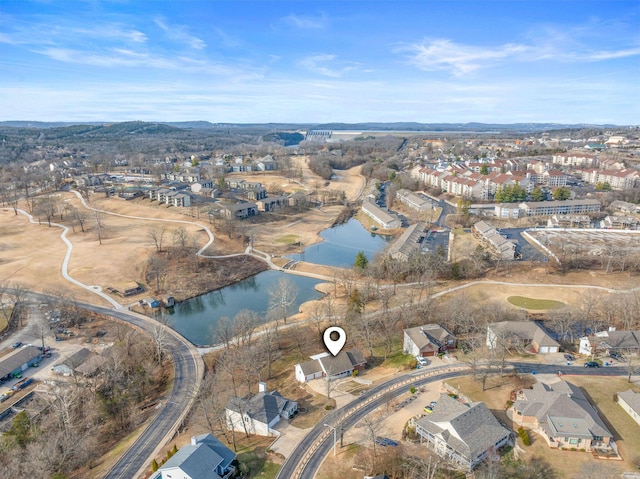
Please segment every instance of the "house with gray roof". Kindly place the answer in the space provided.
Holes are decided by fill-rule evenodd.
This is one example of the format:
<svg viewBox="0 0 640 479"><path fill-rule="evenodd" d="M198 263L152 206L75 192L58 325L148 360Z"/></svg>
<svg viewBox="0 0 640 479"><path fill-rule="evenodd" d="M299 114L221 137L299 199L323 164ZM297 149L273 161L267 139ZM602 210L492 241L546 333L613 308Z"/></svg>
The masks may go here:
<svg viewBox="0 0 640 479"><path fill-rule="evenodd" d="M441 325L437 324L429 324L403 330L404 335L403 350L406 354L425 357L430 356L434 356L441 352L443 353L449 350L456 348L456 338L448 329Z"/></svg>
<svg viewBox="0 0 640 479"><path fill-rule="evenodd" d="M537 433L542 436L550 448L582 450L589 452L595 449L612 450L613 446L612 434L599 416L595 408L591 405L578 387L566 381L559 381L552 383L535 383L531 389L523 389L518 391L516 400L513 406L513 417L514 423L531 428Z"/></svg>
<svg viewBox="0 0 640 479"><path fill-rule="evenodd" d="M151 479L229 479L235 472L235 468L232 464L237 455L229 449L216 438L210 434L203 434L191 438L191 444L183 447L158 469Z"/></svg>
<svg viewBox="0 0 640 479"><path fill-rule="evenodd" d="M617 393L617 401L620 406L629 414L634 421L640 425L640 393L630 390L626 390L628 391Z"/></svg>
<svg viewBox="0 0 640 479"><path fill-rule="evenodd" d="M331 379L336 379L351 375L354 370L363 370L366 366L366 361L363 355L360 351L354 349L352 350L342 351L335 356L325 352L312 356L310 360L302 363L296 364L294 368L296 378L299 382L304 383L311 380L324 377Z"/></svg>
<svg viewBox="0 0 640 479"><path fill-rule="evenodd" d="M276 391L267 392L265 383L260 382L258 394L250 398L232 397L227 404L225 412L228 429L263 436L279 436L279 432L273 428L282 419L291 419L297 412L297 402L285 398Z"/></svg>
<svg viewBox="0 0 640 479"><path fill-rule="evenodd" d="M507 348L519 348L528 350L532 352L542 354L557 353L560 346L543 328L533 321L504 321L502 322L492 323L487 326L487 334L486 345L491 349L506 347Z"/></svg>
<svg viewBox="0 0 640 479"><path fill-rule="evenodd" d="M489 410L484 403L480 402L466 404L452 398L446 394L441 394L431 414L425 415L416 422L416 431L420 438L421 443L426 443L427 447L462 470L470 471L511 441L512 433L501 425Z"/></svg>
<svg viewBox="0 0 640 479"><path fill-rule="evenodd" d="M362 204L362 211L370 217L384 229L390 229L399 228L403 225L401 219L395 214L386 209L384 209L376 205L375 199L369 198L365 198Z"/></svg>
<svg viewBox="0 0 640 479"><path fill-rule="evenodd" d="M601 354L608 355L613 352L624 354L629 353L640 353L640 330L636 331L618 331L612 327L609 330L597 332L594 334L580 338L579 353L584 355Z"/></svg>

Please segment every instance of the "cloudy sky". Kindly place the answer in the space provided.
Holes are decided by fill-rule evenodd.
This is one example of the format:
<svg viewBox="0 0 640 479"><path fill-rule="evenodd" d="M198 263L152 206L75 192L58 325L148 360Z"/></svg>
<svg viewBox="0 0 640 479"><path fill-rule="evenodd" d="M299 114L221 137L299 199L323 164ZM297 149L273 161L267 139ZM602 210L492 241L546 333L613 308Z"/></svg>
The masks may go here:
<svg viewBox="0 0 640 479"><path fill-rule="evenodd" d="M85 121L147 120L152 121L208 120L214 122L355 122L378 121L459 122L544 122L640 124L640 0L508 0L318 1L239 0L127 1L1 0L0 5L0 120Z"/></svg>

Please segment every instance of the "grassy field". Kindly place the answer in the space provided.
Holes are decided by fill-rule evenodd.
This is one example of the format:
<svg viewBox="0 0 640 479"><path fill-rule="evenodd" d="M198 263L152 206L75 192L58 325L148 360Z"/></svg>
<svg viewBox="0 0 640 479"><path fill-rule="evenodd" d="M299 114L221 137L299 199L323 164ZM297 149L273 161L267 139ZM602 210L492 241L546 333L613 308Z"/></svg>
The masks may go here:
<svg viewBox="0 0 640 479"><path fill-rule="evenodd" d="M7 328L8 324L7 320L3 317L5 316L0 316L0 333L1 333ZM9 315L11 314L9 311Z"/></svg>
<svg viewBox="0 0 640 479"><path fill-rule="evenodd" d="M291 245L299 245L300 241L300 235L290 234L288 235L282 236L276 239L275 238L275 242L280 243Z"/></svg>
<svg viewBox="0 0 640 479"><path fill-rule="evenodd" d="M531 298L520 296L510 296L506 299L509 303L515 306L520 307L531 310L544 310L557 309L565 306L565 303L558 301L545 299L541 299Z"/></svg>

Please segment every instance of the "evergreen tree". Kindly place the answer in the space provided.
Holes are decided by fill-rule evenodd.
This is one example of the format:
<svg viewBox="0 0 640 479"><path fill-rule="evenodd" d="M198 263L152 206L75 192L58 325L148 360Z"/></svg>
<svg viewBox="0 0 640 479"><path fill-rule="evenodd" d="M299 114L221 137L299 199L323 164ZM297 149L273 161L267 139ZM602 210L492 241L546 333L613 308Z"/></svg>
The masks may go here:
<svg viewBox="0 0 640 479"><path fill-rule="evenodd" d="M368 260L364 252L362 251L361 251L357 253L354 264L355 268L359 270L363 270L367 268L368 264Z"/></svg>
<svg viewBox="0 0 640 479"><path fill-rule="evenodd" d="M570 191L569 188L565 187L559 187L554 190L552 195L554 200L565 200L569 199L570 195Z"/></svg>
<svg viewBox="0 0 640 479"><path fill-rule="evenodd" d="M537 202L544 201L545 199L545 195L543 191L538 187L536 187L532 190L531 195L531 200Z"/></svg>
<svg viewBox="0 0 640 479"><path fill-rule="evenodd" d="M489 173L488 167L487 164L483 164L481 167L480 172L480 174L484 175L488 175Z"/></svg>

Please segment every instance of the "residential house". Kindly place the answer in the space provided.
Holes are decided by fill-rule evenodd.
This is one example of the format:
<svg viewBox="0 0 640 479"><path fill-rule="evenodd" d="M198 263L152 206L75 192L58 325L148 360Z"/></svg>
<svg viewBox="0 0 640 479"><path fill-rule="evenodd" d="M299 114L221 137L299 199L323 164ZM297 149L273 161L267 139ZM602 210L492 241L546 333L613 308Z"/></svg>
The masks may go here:
<svg viewBox="0 0 640 479"><path fill-rule="evenodd" d="M494 215L499 218L518 218L521 216L522 212L517 204L510 204L499 204L495 205L494 210Z"/></svg>
<svg viewBox="0 0 640 479"><path fill-rule="evenodd" d="M285 398L276 391L267 392L265 383L260 382L258 394L248 399L232 397L226 407L225 412L228 429L264 436L279 436L279 432L273 429L281 419L291 419L297 412L298 406L297 402Z"/></svg>
<svg viewBox="0 0 640 479"><path fill-rule="evenodd" d="M629 390L623 392L617 393L617 401L620 406L629 414L634 421L640 425L640 393Z"/></svg>
<svg viewBox="0 0 640 479"><path fill-rule="evenodd" d="M611 202L610 207L615 210L619 211L626 214L640 213L640 205L635 204L618 200Z"/></svg>
<svg viewBox="0 0 640 479"><path fill-rule="evenodd" d="M399 228L403 225L401 219L396 215L386 210L379 207L372 201L365 199L362 205L362 211L385 229L390 229Z"/></svg>
<svg viewBox="0 0 640 479"><path fill-rule="evenodd" d="M596 409L591 405L578 387L563 380L552 383L535 383L532 388L519 390L513 406L513 419L516 424L529 427L542 436L550 448L579 450L590 452L595 449L612 450L612 434L598 415Z"/></svg>
<svg viewBox="0 0 640 479"><path fill-rule="evenodd" d="M236 471L233 462L236 458L236 454L209 433L191 437L191 444L184 446L166 462L152 475L152 479L230 479Z"/></svg>
<svg viewBox="0 0 640 479"><path fill-rule="evenodd" d="M640 353L640 330L636 331L616 331L614 327L610 327L609 330L597 332L594 334L580 338L579 353L586 355L601 354L608 355L612 352L623 353Z"/></svg>
<svg viewBox="0 0 640 479"><path fill-rule="evenodd" d="M465 404L442 393L431 414L425 415L416 421L416 432L420 438L421 443L426 443L427 447L459 468L468 471L473 469L486 459L492 459L497 454L497 450L510 443L512 435L510 431L502 426L489 410L484 403L480 402Z"/></svg>
<svg viewBox="0 0 640 479"><path fill-rule="evenodd" d="M428 233L428 229L425 223L420 222L408 227L402 234L390 247L387 254L392 258L401 261L407 261L413 254L421 252L422 245Z"/></svg>
<svg viewBox="0 0 640 479"><path fill-rule="evenodd" d="M311 360L301 363L295 365L294 369L296 378L301 384L311 380L324 377L331 379L335 379L351 375L355 370L360 371L366 367L366 361L362 353L357 350L350 350L346 351L342 351L335 356L333 356L326 352L311 356Z"/></svg>
<svg viewBox="0 0 640 479"><path fill-rule="evenodd" d="M277 169L277 163L271 155L267 155L256 162L256 169L259 171L272 171Z"/></svg>
<svg viewBox="0 0 640 479"><path fill-rule="evenodd" d="M514 347L526 349L536 353L542 354L557 353L560 346L543 328L533 321L504 321L502 322L492 323L487 326L487 334L486 345L491 349L499 347Z"/></svg>
<svg viewBox="0 0 640 479"><path fill-rule="evenodd" d="M403 330L404 335L403 350L406 354L425 357L430 356L434 356L439 353L443 353L456 348L456 338L448 329L441 325L437 324L429 324Z"/></svg>
<svg viewBox="0 0 640 479"><path fill-rule="evenodd" d="M558 165L565 166L596 167L598 166L598 160L596 156L588 154L580 153L559 153L552 156L553 163Z"/></svg>

